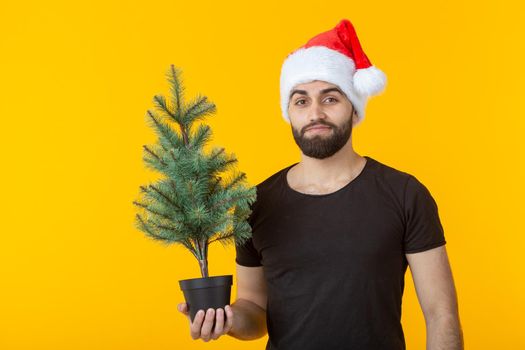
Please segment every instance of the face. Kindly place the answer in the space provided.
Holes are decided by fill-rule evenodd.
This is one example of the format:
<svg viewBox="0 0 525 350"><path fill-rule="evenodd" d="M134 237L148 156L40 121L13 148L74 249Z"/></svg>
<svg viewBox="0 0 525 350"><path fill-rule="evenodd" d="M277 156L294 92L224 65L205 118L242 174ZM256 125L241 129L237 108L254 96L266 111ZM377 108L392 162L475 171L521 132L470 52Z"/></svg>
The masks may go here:
<svg viewBox="0 0 525 350"><path fill-rule="evenodd" d="M338 86L322 81L314 81L295 86L292 90L288 108L288 113L295 142L299 147L304 155L319 159L323 159L331 156L337 152L347 143L350 138L353 125L357 120L357 115L352 104Z"/></svg>

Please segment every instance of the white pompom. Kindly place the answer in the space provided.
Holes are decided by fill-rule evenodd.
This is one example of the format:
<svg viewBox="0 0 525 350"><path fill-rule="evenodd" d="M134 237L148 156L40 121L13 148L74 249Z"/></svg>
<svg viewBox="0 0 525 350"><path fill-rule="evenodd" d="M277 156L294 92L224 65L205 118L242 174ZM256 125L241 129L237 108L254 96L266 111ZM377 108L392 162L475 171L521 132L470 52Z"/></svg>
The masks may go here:
<svg viewBox="0 0 525 350"><path fill-rule="evenodd" d="M375 95L383 91L386 84L386 77L384 73L380 70L373 66L363 69L359 69L354 73L353 80L354 89L360 94L370 96Z"/></svg>

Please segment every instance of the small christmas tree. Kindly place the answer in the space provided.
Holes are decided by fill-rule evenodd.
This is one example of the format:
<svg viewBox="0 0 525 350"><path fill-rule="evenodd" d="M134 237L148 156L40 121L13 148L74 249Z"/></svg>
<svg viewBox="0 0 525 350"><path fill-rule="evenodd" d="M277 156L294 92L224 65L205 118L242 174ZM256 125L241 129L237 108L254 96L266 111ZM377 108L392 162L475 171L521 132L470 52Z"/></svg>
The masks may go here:
<svg viewBox="0 0 525 350"><path fill-rule="evenodd" d="M251 212L250 205L256 200L256 187L246 185L246 174L235 169L236 159L234 154L228 155L223 148L215 147L209 152L205 152L203 148L212 136L211 127L203 123L194 128L195 123L216 112L216 106L204 96L199 95L189 103L184 102L184 89L181 81L179 69L172 64L167 75L172 95L169 102L164 96L154 96L154 104L160 115L147 110L147 120L158 136L157 144L144 145L143 160L148 168L161 173L165 176L155 183L140 187L142 198L133 202L142 212L136 214L135 226L149 237L167 244L178 243L187 248L199 262L202 277L208 277L208 245L217 241L225 245L232 243L241 244L253 234L247 219Z"/></svg>

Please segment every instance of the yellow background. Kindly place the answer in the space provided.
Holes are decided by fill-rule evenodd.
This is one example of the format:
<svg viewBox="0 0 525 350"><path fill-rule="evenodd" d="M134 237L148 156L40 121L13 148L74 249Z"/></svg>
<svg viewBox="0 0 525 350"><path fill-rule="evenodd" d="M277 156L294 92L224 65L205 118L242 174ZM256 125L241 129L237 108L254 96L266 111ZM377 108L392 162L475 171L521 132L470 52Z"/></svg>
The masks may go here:
<svg viewBox="0 0 525 350"><path fill-rule="evenodd" d="M314 1L259 3L204 1L86 2L54 1L3 3L0 15L1 146L2 178L0 264L0 349L264 349L267 337L247 343L228 337L207 343L190 339L187 319L175 309L183 298L177 280L200 277L197 261L182 246L163 247L132 227L139 186L156 177L142 163L142 145L156 140L144 117L155 94L169 95L165 74L172 63L181 68L188 98L200 92L217 104L218 113L208 120L214 131L214 143L237 155L240 169L247 173L250 184L256 184L283 167L299 160L299 151L280 113L278 82L283 57L317 33L332 28L342 17L352 20L370 61L385 72L389 80L384 94L371 98L364 122L354 130L354 148L360 153L417 176L430 190L438 204L459 297L460 314L467 349L525 349L524 216L525 186L523 68L523 9L518 1L448 1L407 1ZM407 272L402 321L408 349L425 349L425 326L410 276ZM234 247L210 246L210 275L235 273Z"/></svg>

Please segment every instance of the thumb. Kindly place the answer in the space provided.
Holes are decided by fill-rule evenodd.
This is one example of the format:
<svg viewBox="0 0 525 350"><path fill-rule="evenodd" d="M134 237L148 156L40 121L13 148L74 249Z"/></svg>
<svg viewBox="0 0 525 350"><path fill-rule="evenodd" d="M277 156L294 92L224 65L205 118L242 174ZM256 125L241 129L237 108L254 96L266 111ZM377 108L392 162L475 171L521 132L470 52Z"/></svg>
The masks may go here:
<svg viewBox="0 0 525 350"><path fill-rule="evenodd" d="M188 315L187 306L188 305L184 302L178 304L178 310L182 313L186 315Z"/></svg>

